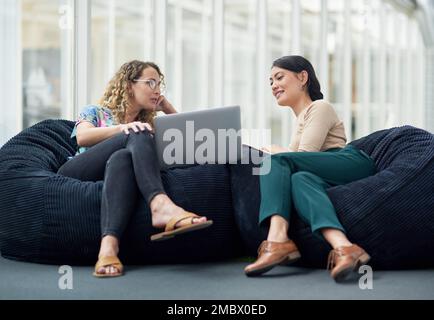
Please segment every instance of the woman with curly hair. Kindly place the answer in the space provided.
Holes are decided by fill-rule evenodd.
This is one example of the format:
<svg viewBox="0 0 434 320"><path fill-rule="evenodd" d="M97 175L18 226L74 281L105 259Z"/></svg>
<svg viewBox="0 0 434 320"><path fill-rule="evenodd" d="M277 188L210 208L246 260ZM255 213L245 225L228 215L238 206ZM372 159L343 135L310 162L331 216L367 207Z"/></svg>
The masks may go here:
<svg viewBox="0 0 434 320"><path fill-rule="evenodd" d="M87 106L80 114L70 138L76 139L78 147L77 154L65 163L59 170L59 174L85 181L104 181L101 208L101 227L102 237L98 259L95 268L94 277L110 277L123 275L123 267L118 257L120 239L135 208L140 193L151 208L153 228L165 228L165 231L152 236L151 240L155 241L168 239L180 233L196 230L210 226L213 222L189 212L175 205L164 191L160 175L160 170L153 138L153 120L158 110L167 114L176 113L175 107L160 93L164 83L164 76L156 64L134 60L123 65L110 81L98 105Z"/></svg>

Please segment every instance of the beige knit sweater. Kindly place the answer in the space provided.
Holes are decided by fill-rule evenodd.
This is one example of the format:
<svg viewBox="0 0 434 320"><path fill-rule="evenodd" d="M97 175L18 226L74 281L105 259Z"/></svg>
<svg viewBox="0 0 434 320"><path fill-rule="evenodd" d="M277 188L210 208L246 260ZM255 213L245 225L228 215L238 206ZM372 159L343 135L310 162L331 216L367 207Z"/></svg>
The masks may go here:
<svg viewBox="0 0 434 320"><path fill-rule="evenodd" d="M296 125L292 134L291 143L289 147L291 152L314 152L323 151L334 148L343 148L346 144L346 138L344 126L342 121L340 121L332 105L324 100L316 100L307 108L301 112L297 118Z"/></svg>

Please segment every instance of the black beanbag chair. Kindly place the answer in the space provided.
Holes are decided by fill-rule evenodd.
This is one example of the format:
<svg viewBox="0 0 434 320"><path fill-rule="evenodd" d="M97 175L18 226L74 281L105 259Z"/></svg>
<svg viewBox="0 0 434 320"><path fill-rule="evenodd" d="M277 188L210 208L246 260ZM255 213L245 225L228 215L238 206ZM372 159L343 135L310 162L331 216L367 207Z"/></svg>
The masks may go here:
<svg viewBox="0 0 434 320"><path fill-rule="evenodd" d="M405 126L376 132L351 143L364 151L374 159L378 171L376 175L344 185L329 188L328 193L336 209L339 218L350 240L362 246L372 257L372 265L377 268L386 269L434 267L434 135L426 131L409 126ZM250 255L255 255L260 242L265 239L267 230L258 228L259 204L260 200L258 176L251 175L254 163L231 165L232 199L237 222L243 241ZM324 241L312 235L310 228L294 213L290 226L290 237L295 240L302 254L301 264L306 266L325 267L330 246ZM243 152L249 153L250 149Z"/></svg>
<svg viewBox="0 0 434 320"><path fill-rule="evenodd" d="M83 182L56 174L57 170L68 158L74 154L77 147L70 138L74 122L63 120L47 120L25 130L13 138L0 149L0 250L3 257L34 262L58 264L95 264L100 242L100 203L102 182ZM162 179L166 191L173 201L188 210L206 216L215 223L209 228L181 235L170 240L154 243L150 242L150 235L159 231L152 227L150 210L143 199L139 205L127 228L125 235L121 240L121 260L125 263L184 263L222 259L238 256L241 250L241 243L233 214L229 172L225 165L204 165L178 169L172 169L162 173Z"/></svg>
<svg viewBox="0 0 434 320"><path fill-rule="evenodd" d="M100 201L102 182L83 182L58 175L56 170L75 152L76 146L69 137L74 122L62 120L47 120L25 130L12 139L0 149L0 250L3 257L34 262L61 264L93 264L96 260L100 237ZM348 184L328 189L328 193L346 230L350 240L362 246L371 254L373 267L388 269L434 267L434 163L434 136L426 131L407 126L377 132L351 143L370 155L375 161L378 171L376 175ZM247 164L196 166L162 172L163 184L169 196L186 209L204 215L215 221L212 227L174 238L165 242L151 243L148 237L158 231L151 227L149 208L141 201L121 241L121 258L124 263L186 263L224 259L245 254L255 256L257 248L266 235L266 230L260 230L257 223L259 207L259 178L251 174L255 165L251 162ZM293 214L289 235L296 241L302 254L301 265L324 268L330 247L327 243L313 236L309 227Z"/></svg>

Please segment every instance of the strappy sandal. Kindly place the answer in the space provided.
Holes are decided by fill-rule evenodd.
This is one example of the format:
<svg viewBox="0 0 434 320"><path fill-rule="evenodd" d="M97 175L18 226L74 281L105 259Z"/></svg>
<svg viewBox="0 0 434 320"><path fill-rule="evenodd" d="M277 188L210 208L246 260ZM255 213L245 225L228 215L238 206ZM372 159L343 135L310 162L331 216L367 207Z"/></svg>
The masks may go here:
<svg viewBox="0 0 434 320"><path fill-rule="evenodd" d="M114 256L110 256L106 257L103 257L98 260L95 266L95 270L93 274L93 276L101 278L108 277L115 277L122 276L123 274L123 266L121 262L118 257ZM119 271L118 272L113 274L109 273L97 273L100 268L110 267L110 266L115 268Z"/></svg>
<svg viewBox="0 0 434 320"><path fill-rule="evenodd" d="M151 241L160 241L169 239L174 237L179 234L185 233L209 227L213 224L213 220L208 220L204 222L194 224L193 219L201 217L191 212L186 212L182 214L175 217L171 218L167 224L166 223L165 231L151 236ZM190 219L190 223L179 227L175 227L177 223L186 219Z"/></svg>

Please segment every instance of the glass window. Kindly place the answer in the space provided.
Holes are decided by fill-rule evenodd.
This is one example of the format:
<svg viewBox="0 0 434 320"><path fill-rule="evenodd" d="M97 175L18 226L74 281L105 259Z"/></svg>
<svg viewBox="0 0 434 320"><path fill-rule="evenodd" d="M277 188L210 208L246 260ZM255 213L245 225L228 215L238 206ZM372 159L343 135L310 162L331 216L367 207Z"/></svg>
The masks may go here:
<svg viewBox="0 0 434 320"><path fill-rule="evenodd" d="M152 56L153 12L152 0L93 0L91 8L92 15L91 28L92 57L91 86L91 102L96 104L103 94L107 83L122 64L131 60L150 60Z"/></svg>
<svg viewBox="0 0 434 320"><path fill-rule="evenodd" d="M386 81L385 85L386 121L385 126L388 127L396 126L397 122L397 116L398 116L394 107L398 102L398 93L397 84L399 80L397 72L399 67L398 58L399 54L395 47L397 40L397 36L395 28L394 12L392 7L387 4L384 8L385 12L383 22L384 31L386 36L385 42L386 46ZM376 123L373 128L382 128L381 123ZM380 41L377 37L376 42ZM377 22L379 19L377 14L377 16Z"/></svg>
<svg viewBox="0 0 434 320"><path fill-rule="evenodd" d="M300 39L301 53L311 61L320 76L321 53L328 56L328 77L327 81L328 97L341 119L354 124L352 132L354 137L390 126L404 124L424 126L425 102L431 91L420 84L433 80L424 74L426 69L432 67L421 37L421 28L413 16L384 0L351 0L350 30L345 29L347 0L304 0L295 2L288 0L222 0L224 19L223 26L224 40L223 47L215 48L213 36L219 34L213 15L214 0L89 0L91 15L90 27L91 67L87 71L92 103L96 103L102 95L108 81L124 62L136 59L161 63L166 78L168 98L181 112L209 106L212 101L222 101L226 105L240 105L242 109L242 127L250 130L264 125L272 130L272 141L284 145L289 143L292 110L278 106L269 88L264 63L271 64L274 59L295 52L291 46L294 41ZM83 79L76 79L74 64L74 38L82 39L84 35L74 35L73 21L85 7L77 6L75 0L0 0L0 32L3 36L0 51L3 57L0 61L0 92L4 103L0 107L3 115L0 119L0 144L23 128L47 118L74 118L74 104L75 83ZM216 97L220 73L213 76L213 70L223 54L222 78L224 86L222 97ZM327 4L326 48L322 47L321 12L323 3ZM300 5L300 34L292 34L294 2ZM351 106L344 106L344 101L351 97ZM345 58L351 50L351 63ZM164 28L166 34L155 34ZM260 8L267 8L267 17ZM74 14L74 8L81 11ZM351 73L353 78L345 79Z"/></svg>
<svg viewBox="0 0 434 320"><path fill-rule="evenodd" d="M210 100L210 78L212 63L211 50L212 40L210 36L212 25L211 15L212 5L212 1L206 0L198 0L190 1L174 0L169 2L168 13L168 45L167 60L168 92L174 105L183 111L188 111L209 106Z"/></svg>
<svg viewBox="0 0 434 320"><path fill-rule="evenodd" d="M369 43L370 49L368 54L369 72L368 87L369 85L369 98L368 105L361 107L369 113L368 122L368 126L371 131L378 127L381 120L381 114L383 106L380 98L385 95L382 92L386 85L382 79L382 73L384 70L383 62L387 64L387 57L385 62L383 59L384 43L379 23L381 20L385 24L387 20L381 14L381 4L378 2L369 3L369 11L367 8L366 25L367 40Z"/></svg>
<svg viewBox="0 0 434 320"><path fill-rule="evenodd" d="M328 86L329 90L329 100L335 107L339 115L342 116L343 90L342 92L343 74L343 63L342 65L344 50L344 14L343 16L344 5L343 0L328 0L328 13L329 19L328 23L327 46L329 61L329 82Z"/></svg>
<svg viewBox="0 0 434 320"><path fill-rule="evenodd" d="M243 116L242 123L243 128L254 128L257 121L257 117L265 115L258 115L255 111L257 107L256 98L256 70L257 72L256 37L257 28L256 21L256 1L245 0L231 1L225 1L224 12L225 16L224 20L225 28L224 83L224 90L225 94L224 101L225 105L240 105L241 107Z"/></svg>
<svg viewBox="0 0 434 320"><path fill-rule="evenodd" d="M368 10L366 2L360 1L353 1L351 11L351 38L352 60L352 105L351 112L353 129L352 127L352 136L356 138L360 137L370 130L364 126L368 126L369 121L365 121L369 106L363 104L369 102L364 100L364 87L369 79L366 79L365 74L366 63L365 56L370 54L370 42L366 41L368 38Z"/></svg>
<svg viewBox="0 0 434 320"><path fill-rule="evenodd" d="M71 85L72 73L72 19L73 7L69 1L49 0L21 0L22 18L21 22L22 34L22 61L23 127L28 127L44 119L67 117L72 115L72 89Z"/></svg>
<svg viewBox="0 0 434 320"><path fill-rule="evenodd" d="M320 39L321 35L321 0L304 0L300 2L302 7L301 28L301 38L302 52L303 56L307 58L312 64L317 72L319 71L320 51L322 48L320 47L321 43Z"/></svg>
<svg viewBox="0 0 434 320"><path fill-rule="evenodd" d="M426 76L426 81L425 88L421 91L425 91L423 98L425 106L426 118L426 128L432 132L430 133L434 133L434 47L426 48L423 52L421 49L421 53L424 58L425 63L427 67L421 72L425 72ZM424 85L418 81L421 86Z"/></svg>
<svg viewBox="0 0 434 320"><path fill-rule="evenodd" d="M0 93L1 100L0 107L0 147L11 137L20 131L22 127L22 115L21 100L22 92L21 69L21 53L19 47L21 42L20 35L20 27L21 21L20 19L21 5L14 0L5 0L0 2L0 33L2 36L0 43Z"/></svg>
<svg viewBox="0 0 434 320"><path fill-rule="evenodd" d="M292 9L290 1L280 0L270 0L267 2L268 6L268 48L270 59L269 64L270 68L273 61L278 58L291 54L291 43L292 39L291 30L291 21ZM267 124L267 128L271 128L271 138L273 143L284 146L288 146L290 140L293 116L292 110L288 107L282 107L277 104L275 99L271 92L271 88L267 87L268 98L267 108L268 113L271 117L270 124Z"/></svg>

